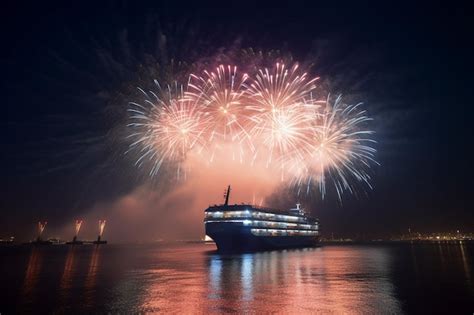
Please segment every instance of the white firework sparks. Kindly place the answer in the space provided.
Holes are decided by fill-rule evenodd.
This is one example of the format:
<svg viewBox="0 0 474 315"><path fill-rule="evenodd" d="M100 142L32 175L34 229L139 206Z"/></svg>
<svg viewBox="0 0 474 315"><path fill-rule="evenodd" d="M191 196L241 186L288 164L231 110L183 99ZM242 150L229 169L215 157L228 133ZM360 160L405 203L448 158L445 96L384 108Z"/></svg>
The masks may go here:
<svg viewBox="0 0 474 315"><path fill-rule="evenodd" d="M189 153L193 151L200 153L205 149L210 163L217 158L227 159L217 148L230 147L234 158L237 154L243 162L243 156L250 156L252 166L258 155L263 156L265 168L274 168L280 170L282 179L287 176L301 188L306 185L308 193L313 182L317 184L323 198L326 194L328 184L332 183L340 200L344 192L354 193L360 184L371 189L370 167L376 163L373 133L367 126L371 119L362 108L362 104L350 105L344 104L340 95L332 104L328 97L322 101L314 99L317 77L312 78L296 64L288 68L283 64L277 63L273 69L259 69L253 77L238 72L237 67L221 65L213 71L204 71L202 76L191 74L185 86L174 84L163 89L156 80L157 92L140 90L144 98L142 103L132 102L129 109L131 121L128 126L132 128L130 149L138 152L137 165L141 167L145 163L151 163L150 176L156 175L163 164L177 165L178 178Z"/></svg>

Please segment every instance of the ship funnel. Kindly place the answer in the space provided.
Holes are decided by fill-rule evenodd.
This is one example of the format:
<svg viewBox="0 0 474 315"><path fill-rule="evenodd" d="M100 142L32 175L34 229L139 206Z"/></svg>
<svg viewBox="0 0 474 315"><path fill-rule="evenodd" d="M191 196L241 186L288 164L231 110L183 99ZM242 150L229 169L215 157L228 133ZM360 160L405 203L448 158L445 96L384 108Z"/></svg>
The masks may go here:
<svg viewBox="0 0 474 315"><path fill-rule="evenodd" d="M225 194L225 201L224 205L228 205L229 198L231 189L230 185L229 185Z"/></svg>

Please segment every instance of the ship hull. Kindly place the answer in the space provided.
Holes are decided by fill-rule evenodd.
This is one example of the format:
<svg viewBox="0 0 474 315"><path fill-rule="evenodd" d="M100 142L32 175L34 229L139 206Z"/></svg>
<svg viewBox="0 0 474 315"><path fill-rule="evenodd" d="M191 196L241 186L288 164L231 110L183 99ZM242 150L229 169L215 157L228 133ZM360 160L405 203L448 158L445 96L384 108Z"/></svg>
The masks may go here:
<svg viewBox="0 0 474 315"><path fill-rule="evenodd" d="M213 239L217 246L219 252L235 252L256 251L278 249L293 248L314 247L319 245L319 236L267 236L255 235L251 232L251 228L240 224L221 222L206 223L206 234Z"/></svg>

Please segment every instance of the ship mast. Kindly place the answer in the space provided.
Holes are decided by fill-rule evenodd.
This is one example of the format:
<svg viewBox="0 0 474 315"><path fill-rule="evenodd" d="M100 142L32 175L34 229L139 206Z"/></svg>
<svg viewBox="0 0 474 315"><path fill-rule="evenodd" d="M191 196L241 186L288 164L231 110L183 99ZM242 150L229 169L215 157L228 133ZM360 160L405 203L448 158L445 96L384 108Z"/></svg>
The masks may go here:
<svg viewBox="0 0 474 315"><path fill-rule="evenodd" d="M293 212L299 215L303 215L305 214L304 209L301 208L301 204L299 203L297 203L295 208L290 209L290 212Z"/></svg>
<svg viewBox="0 0 474 315"><path fill-rule="evenodd" d="M224 205L226 205L227 207L228 203L230 194L230 191L231 189L229 184L227 190L225 193L225 201Z"/></svg>

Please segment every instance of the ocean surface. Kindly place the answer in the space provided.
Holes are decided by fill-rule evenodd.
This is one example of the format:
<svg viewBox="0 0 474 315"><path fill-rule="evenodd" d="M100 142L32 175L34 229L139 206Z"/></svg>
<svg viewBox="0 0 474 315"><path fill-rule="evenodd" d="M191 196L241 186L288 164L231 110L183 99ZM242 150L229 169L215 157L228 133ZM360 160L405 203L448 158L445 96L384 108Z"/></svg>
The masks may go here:
<svg viewBox="0 0 474 315"><path fill-rule="evenodd" d="M417 313L474 314L474 243L441 244L409 244L411 243L327 245L318 248L274 251L233 255L218 255L213 244L193 243L176 243L172 244L79 246L0 246L0 313L103 313L122 314L155 312L170 313L281 313L292 314L315 313L378 314Z"/></svg>

